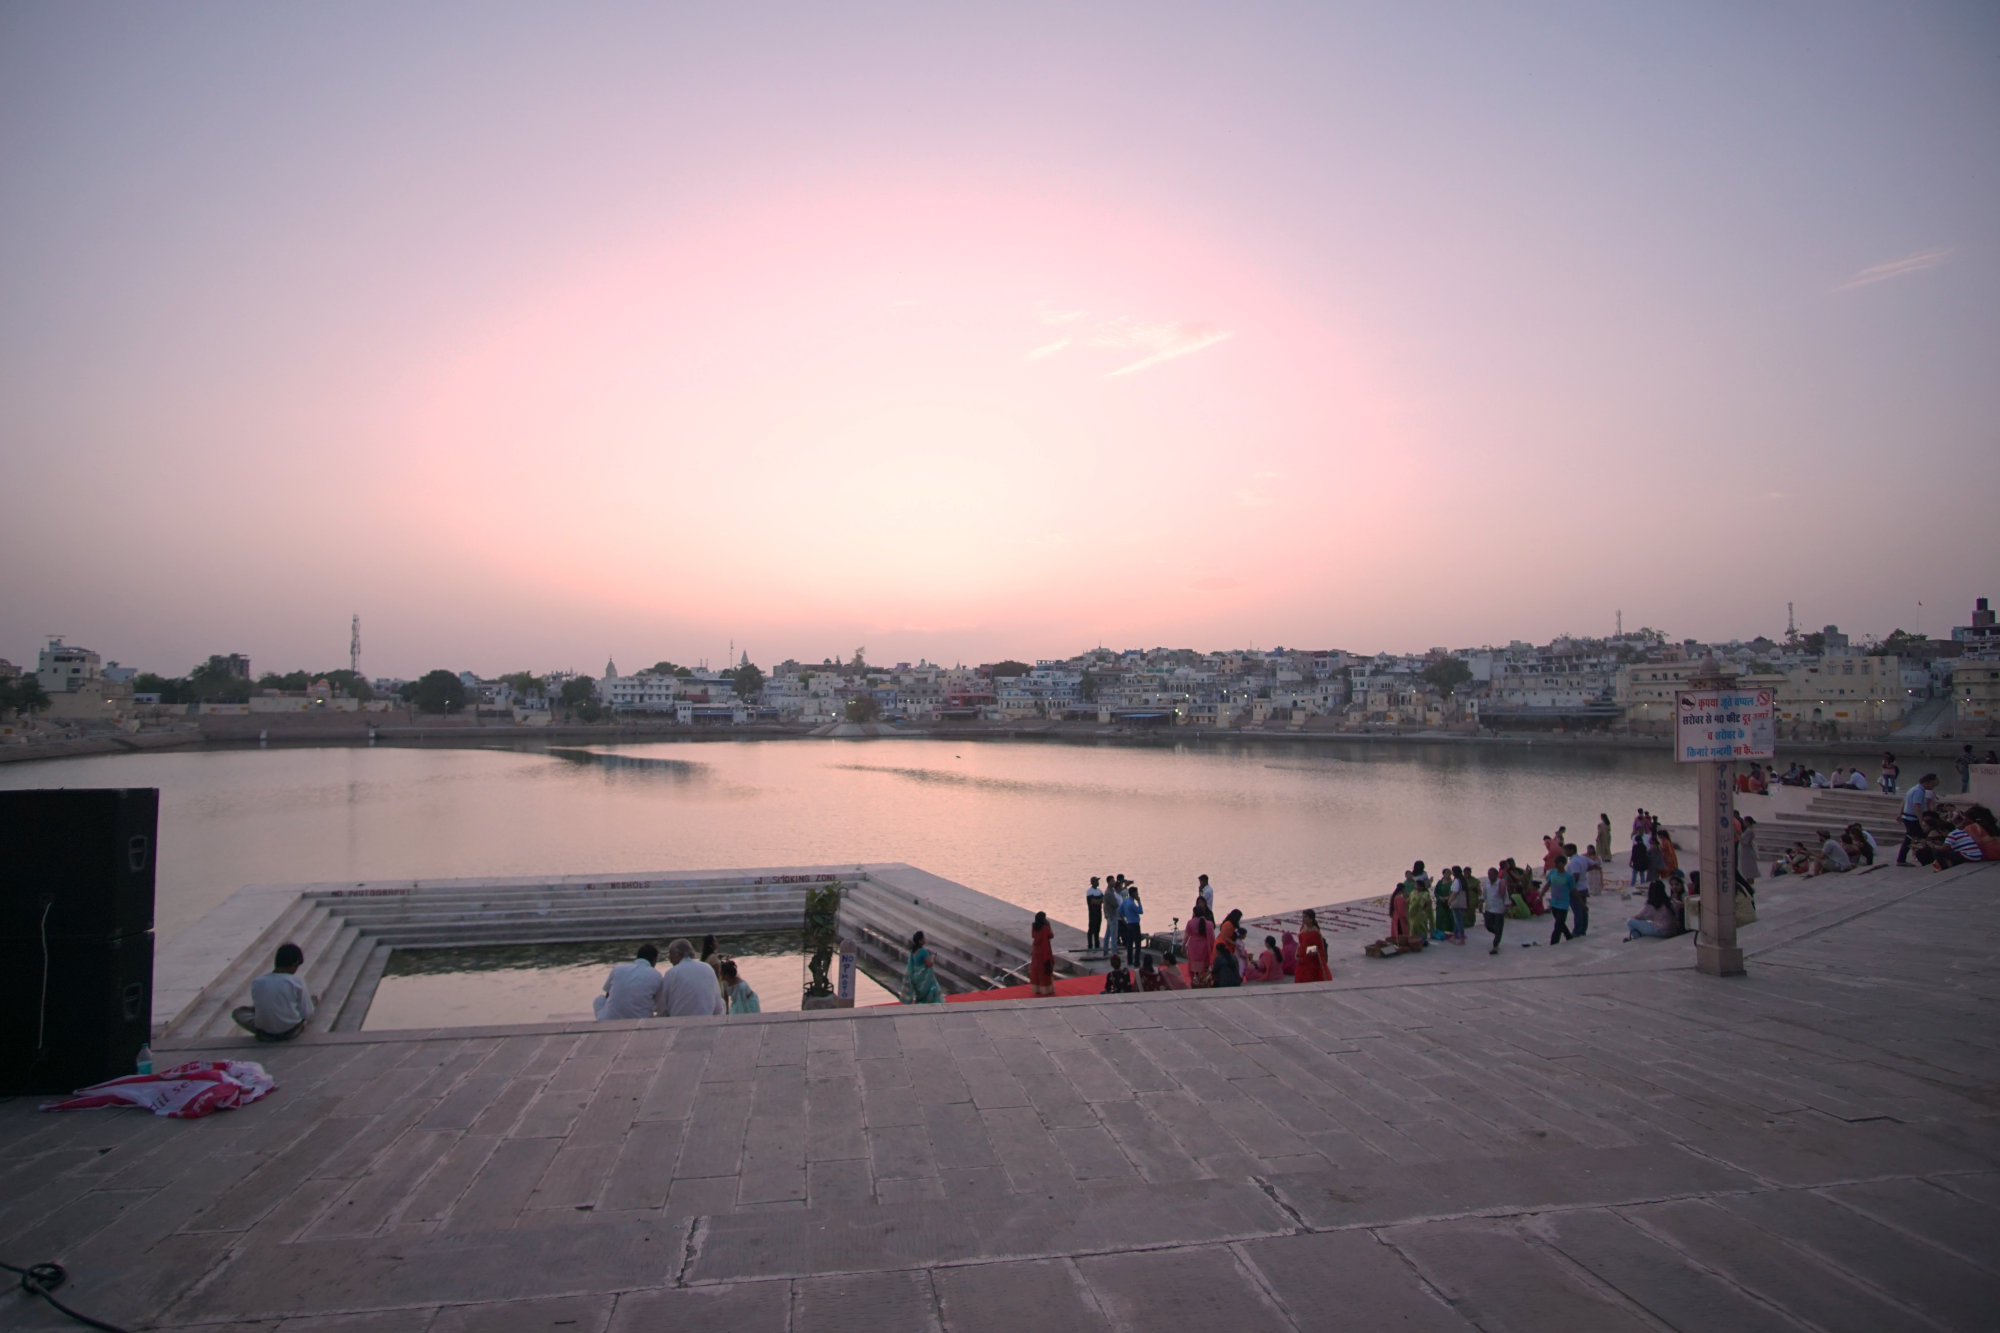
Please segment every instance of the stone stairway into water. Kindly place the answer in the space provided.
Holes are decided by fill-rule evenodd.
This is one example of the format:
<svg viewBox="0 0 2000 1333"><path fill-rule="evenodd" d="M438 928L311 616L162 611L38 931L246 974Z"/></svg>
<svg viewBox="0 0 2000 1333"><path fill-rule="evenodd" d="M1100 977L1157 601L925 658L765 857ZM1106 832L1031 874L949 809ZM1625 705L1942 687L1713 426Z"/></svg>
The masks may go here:
<svg viewBox="0 0 2000 1333"><path fill-rule="evenodd" d="M1767 870L1774 858L1797 842L1804 842L1814 852L1820 848L1822 829L1837 836L1850 824L1858 823L1875 838L1883 853L1892 858L1904 835L1900 819L1901 797L1854 790L1815 790L1803 813L1787 813L1759 819L1756 828L1760 870Z"/></svg>
<svg viewBox="0 0 2000 1333"><path fill-rule="evenodd" d="M306 956L300 973L319 1001L308 1032L359 1031L392 952L397 948L458 949L513 945L651 940L662 946L674 938L730 937L799 931L808 887L835 879L843 884L842 935L855 943L862 967L894 988L913 932L925 930L941 983L949 993L1014 984L1026 971L1029 944L1027 911L905 866L881 865L850 870L764 875L635 876L592 878L425 881L304 886L259 936L164 1025L162 1036L178 1044L232 1034L231 1007L247 1002L249 981L266 971L279 944L295 942ZM1097 964L1061 956L1082 944L1082 932L1057 922L1058 972L1097 971Z"/></svg>

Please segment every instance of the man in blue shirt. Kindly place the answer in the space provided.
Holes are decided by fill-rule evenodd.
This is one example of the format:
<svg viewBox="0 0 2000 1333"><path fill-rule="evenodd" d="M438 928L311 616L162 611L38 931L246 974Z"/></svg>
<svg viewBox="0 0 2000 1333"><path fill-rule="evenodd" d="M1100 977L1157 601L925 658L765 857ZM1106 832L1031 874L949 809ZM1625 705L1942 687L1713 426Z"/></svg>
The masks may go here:
<svg viewBox="0 0 2000 1333"><path fill-rule="evenodd" d="M1126 896L1120 908L1121 932L1126 950L1128 966L1136 968L1139 963L1139 956L1141 949L1141 919L1143 910L1136 885L1128 884Z"/></svg>
<svg viewBox="0 0 2000 1333"><path fill-rule="evenodd" d="M1905 867L1912 846L1924 840L1923 818L1936 800L1935 794L1939 781L1937 773L1926 773L1905 795L1901 811L1901 818L1906 834L1899 850L1896 865Z"/></svg>
<svg viewBox="0 0 2000 1333"><path fill-rule="evenodd" d="M1555 946L1567 938L1573 938L1568 922L1574 878L1563 865L1547 872L1544 884L1547 894L1553 925L1550 943Z"/></svg>

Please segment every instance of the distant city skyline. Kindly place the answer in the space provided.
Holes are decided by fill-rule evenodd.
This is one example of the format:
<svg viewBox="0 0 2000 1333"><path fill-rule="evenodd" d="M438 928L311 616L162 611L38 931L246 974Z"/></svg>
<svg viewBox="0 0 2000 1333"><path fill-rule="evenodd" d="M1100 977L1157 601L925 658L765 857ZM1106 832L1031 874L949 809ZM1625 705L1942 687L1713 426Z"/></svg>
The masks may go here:
<svg viewBox="0 0 2000 1333"><path fill-rule="evenodd" d="M570 652L530 659L520 654L476 661L446 650L405 660L380 660L367 648L373 637L363 632L362 672L367 678L412 678L440 667L491 678L513 671L572 671L597 678L611 661L626 675L663 661L727 671L744 655L765 669L791 659L807 665L828 659L845 663L857 649L866 649L866 661L874 668L923 661L939 666L970 665L1003 661L1067 660L1101 647L1116 652L1162 648L1213 653L1247 650L1342 651L1358 655L1416 656L1440 647L1452 651L1505 647L1516 641L1542 645L1566 635L1580 639L1609 640L1619 633L1614 612L1613 623L1597 631L1573 625L1551 634L1516 634L1487 639L1463 639L1447 634L1413 645L1378 645L1337 638L1324 640L1269 635L1232 643L1145 638L1052 646L1046 651L1026 651L1017 645L982 654L938 652L919 645L904 652L860 640L844 648L761 651L753 644L730 640L713 653L696 646L677 649L648 646L631 634L627 646L613 645L598 657ZM184 661L163 661L73 634L62 636L68 644L90 649L126 667L170 677L182 675L214 654L240 653L252 663L253 674L332 671L346 667L349 621L343 621L339 660L263 654L241 642L254 636L222 636L230 641L193 654ZM1763 636L1782 643L1785 625L1737 634L1701 635L1670 625L1649 624L1626 615L1624 634L1651 628L1663 634L1669 644L1747 642ZM1843 620L1809 620L1800 613L1796 627L1801 638L1833 625L1855 643L1878 640L1898 629L1916 634L1915 623L1867 629ZM1972 623L1973 599L1968 599L1963 611L1922 627L1925 637L1950 640L1954 628ZM0 645L0 659L30 666L51 636L42 634L27 645ZM391 643L393 651L407 656L406 645Z"/></svg>
<svg viewBox="0 0 2000 1333"><path fill-rule="evenodd" d="M0 534L0 635L11 658L52 632L159 671L232 650L279 668L344 664L349 614L363 615L365 669L403 675L448 662L483 671L714 654L732 638L763 662L866 648L890 661L1067 655L1085 644L1288 644L1409 651L1647 624L1710 640L1834 622L1855 635L1958 624L2000 566L2000 252L2000 9L1914 9L1402 6L596 7L250 8L197 1L171 8L17 4L0 21Z"/></svg>

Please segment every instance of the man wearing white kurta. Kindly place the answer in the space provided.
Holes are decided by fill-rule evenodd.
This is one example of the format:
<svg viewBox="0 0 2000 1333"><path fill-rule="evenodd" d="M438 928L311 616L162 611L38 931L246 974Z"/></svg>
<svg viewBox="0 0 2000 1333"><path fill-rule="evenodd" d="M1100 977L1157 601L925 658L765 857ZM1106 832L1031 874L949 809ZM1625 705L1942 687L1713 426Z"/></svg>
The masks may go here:
<svg viewBox="0 0 2000 1333"><path fill-rule="evenodd" d="M664 979L654 966L658 959L658 951L651 943L640 947L634 960L614 967L608 977L602 994L594 1000L595 1017L600 1020L632 1019L651 1017L659 1010Z"/></svg>
<svg viewBox="0 0 2000 1333"><path fill-rule="evenodd" d="M662 994L658 1012L669 1017L721 1015L725 1009L718 980L713 967L694 956L693 945L683 938L669 944L667 957L671 965L662 978Z"/></svg>

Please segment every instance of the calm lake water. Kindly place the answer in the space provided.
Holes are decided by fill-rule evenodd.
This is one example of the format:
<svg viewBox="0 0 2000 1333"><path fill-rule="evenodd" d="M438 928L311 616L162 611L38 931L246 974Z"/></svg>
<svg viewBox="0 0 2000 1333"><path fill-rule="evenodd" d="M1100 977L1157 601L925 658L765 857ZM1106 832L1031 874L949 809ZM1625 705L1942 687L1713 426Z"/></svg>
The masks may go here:
<svg viewBox="0 0 2000 1333"><path fill-rule="evenodd" d="M1560 823L1585 836L1605 810L1621 834L1641 804L1680 824L1693 819L1694 778L1663 753L1453 745L1200 742L1172 748L1077 744L808 740L653 744L559 751L379 747L242 749L105 756L0 767L0 786L158 786L163 794L157 920L164 941L247 882L614 872L901 860L1081 926L1087 877L1121 871L1140 883L1151 922L1185 914L1199 872L1218 885L1218 905L1258 913L1383 893L1413 858L1486 867L1505 854L1540 857L1539 835Z"/></svg>
<svg viewBox="0 0 2000 1333"><path fill-rule="evenodd" d="M447 949L399 949L394 951L362 1025L367 1030L591 1020L593 1016L592 999L602 991L611 966L633 959L637 941ZM764 1012L797 1012L808 977L807 955L797 950L798 939L765 935L723 940L723 953L737 961L740 976L756 991ZM864 973L856 971L856 1003L863 1006L893 1002L897 997Z"/></svg>

